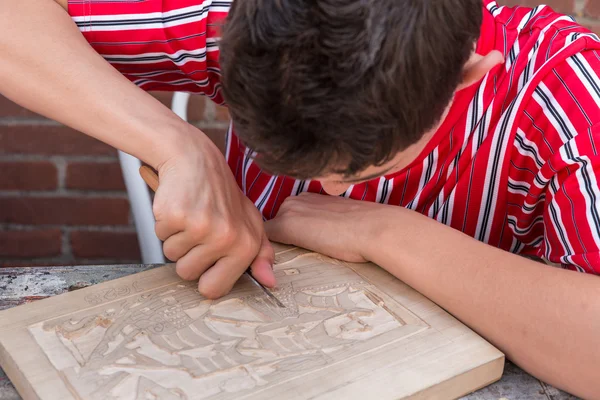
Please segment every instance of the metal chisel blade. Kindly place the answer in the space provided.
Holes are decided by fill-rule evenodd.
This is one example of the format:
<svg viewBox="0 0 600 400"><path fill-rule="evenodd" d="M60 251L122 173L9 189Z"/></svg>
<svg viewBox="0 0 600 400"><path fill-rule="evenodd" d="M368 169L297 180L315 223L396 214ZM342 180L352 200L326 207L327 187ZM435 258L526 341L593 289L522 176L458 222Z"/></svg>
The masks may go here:
<svg viewBox="0 0 600 400"><path fill-rule="evenodd" d="M253 277L250 271L249 270L245 272L246 274L255 285L261 288L266 295L273 300L274 303L278 306L282 308L286 308L284 304L276 297L265 287Z"/></svg>

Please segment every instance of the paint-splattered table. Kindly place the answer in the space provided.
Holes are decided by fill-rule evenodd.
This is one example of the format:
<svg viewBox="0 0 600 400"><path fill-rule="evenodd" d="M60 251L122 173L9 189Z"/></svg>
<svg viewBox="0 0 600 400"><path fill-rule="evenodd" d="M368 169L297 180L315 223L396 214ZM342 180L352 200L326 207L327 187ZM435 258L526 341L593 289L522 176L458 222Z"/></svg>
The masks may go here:
<svg viewBox="0 0 600 400"><path fill-rule="evenodd" d="M0 310L99 283L156 267L155 265L112 265L108 266L39 267L29 268L8 268L0 269ZM532 377L510 362L507 361L504 374L501 380L468 396L462 398L468 400L497 400L501 399L518 400L566 400L575 398L548 385ZM0 368L0 400L15 400L20 398L10 381Z"/></svg>

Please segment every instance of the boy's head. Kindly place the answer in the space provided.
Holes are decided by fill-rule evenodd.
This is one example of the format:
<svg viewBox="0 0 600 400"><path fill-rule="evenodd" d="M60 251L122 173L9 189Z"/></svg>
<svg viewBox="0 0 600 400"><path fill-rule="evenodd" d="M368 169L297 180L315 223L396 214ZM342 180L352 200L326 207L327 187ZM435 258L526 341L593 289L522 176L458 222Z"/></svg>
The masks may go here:
<svg viewBox="0 0 600 400"><path fill-rule="evenodd" d="M235 0L223 30L220 45L223 90L238 135L244 143L258 154L256 161L268 171L300 178L311 178L332 174L350 177L370 167L384 164L418 140L438 122L462 79L463 67L471 55L478 37L482 18L482 0Z"/></svg>

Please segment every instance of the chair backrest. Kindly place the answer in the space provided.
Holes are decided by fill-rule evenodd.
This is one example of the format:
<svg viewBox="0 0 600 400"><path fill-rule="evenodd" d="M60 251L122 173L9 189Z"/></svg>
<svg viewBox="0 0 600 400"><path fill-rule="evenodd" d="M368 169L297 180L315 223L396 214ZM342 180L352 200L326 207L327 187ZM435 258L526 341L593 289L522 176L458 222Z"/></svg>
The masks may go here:
<svg viewBox="0 0 600 400"><path fill-rule="evenodd" d="M150 192L138 172L141 165L140 160L126 153L119 151L119 159L131 207L134 223L136 228L143 264L161 264L165 262L161 241L156 237L154 227L155 221L152 210L152 201ZM190 94L181 92L175 92L173 96L171 110L181 118L187 121L187 110Z"/></svg>

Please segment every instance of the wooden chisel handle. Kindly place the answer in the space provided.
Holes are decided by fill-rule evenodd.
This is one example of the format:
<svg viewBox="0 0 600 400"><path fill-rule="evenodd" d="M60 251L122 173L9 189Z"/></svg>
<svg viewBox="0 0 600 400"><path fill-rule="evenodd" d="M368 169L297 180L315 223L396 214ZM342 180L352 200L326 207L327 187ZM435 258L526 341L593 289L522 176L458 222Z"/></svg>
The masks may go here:
<svg viewBox="0 0 600 400"><path fill-rule="evenodd" d="M148 186L155 192L157 191L159 184L159 179L157 173L151 168L145 165L144 165L140 167L139 172L141 176Z"/></svg>

